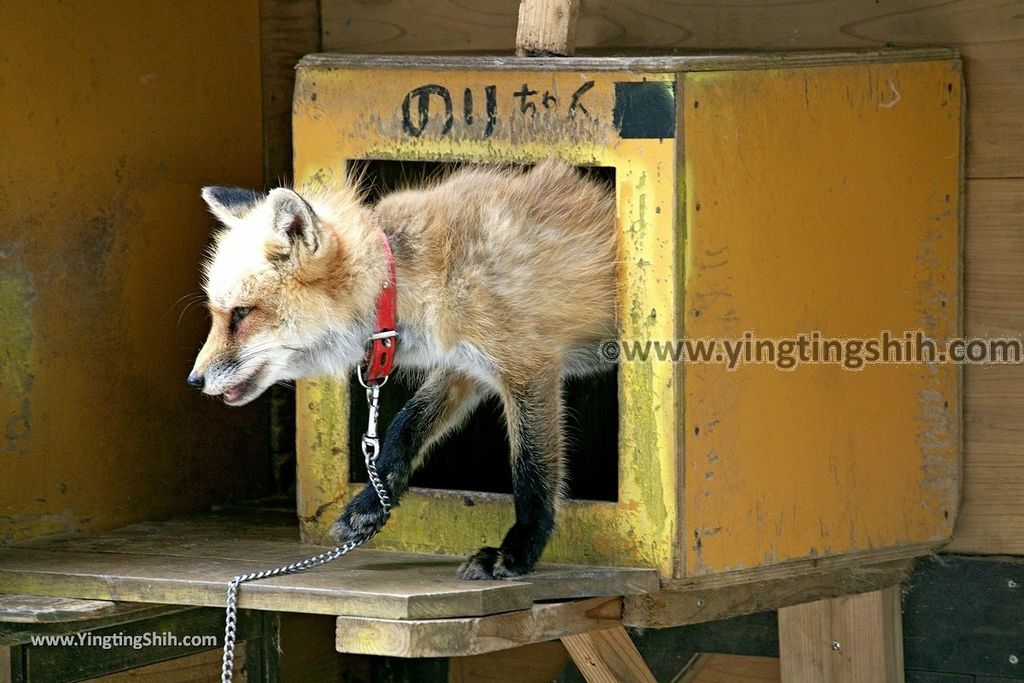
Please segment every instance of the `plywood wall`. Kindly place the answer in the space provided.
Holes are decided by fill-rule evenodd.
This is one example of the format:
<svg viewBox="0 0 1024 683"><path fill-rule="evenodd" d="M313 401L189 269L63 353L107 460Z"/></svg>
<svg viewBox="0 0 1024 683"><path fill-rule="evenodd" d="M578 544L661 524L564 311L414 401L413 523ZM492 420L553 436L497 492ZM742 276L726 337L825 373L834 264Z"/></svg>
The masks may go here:
<svg viewBox="0 0 1024 683"><path fill-rule="evenodd" d="M581 54L594 49L639 48L652 55L671 49L686 51L740 49L767 50L881 46L944 45L960 48L965 60L968 100L965 332L970 336L1020 336L1024 327L1024 3L1019 0L905 0L901 2L834 0L795 3L790 0L741 0L734 2L584 0L577 39ZM960 552L1024 553L1024 370L1020 366L968 367L965 372L965 431L966 465L964 503L953 548ZM485 50L513 53L518 3L513 0L396 0L381 4L352 0L321 0L322 46L326 52L441 52Z"/></svg>
<svg viewBox="0 0 1024 683"><path fill-rule="evenodd" d="M264 482L268 436L265 408L229 409L188 389L184 380L207 323L200 306L181 315L188 295L199 292L199 262L212 224L198 195L200 185L213 182L262 186L259 0L157 2L24 0L5 4L0 29L0 543L32 536L102 528L206 506L211 502L260 492Z"/></svg>

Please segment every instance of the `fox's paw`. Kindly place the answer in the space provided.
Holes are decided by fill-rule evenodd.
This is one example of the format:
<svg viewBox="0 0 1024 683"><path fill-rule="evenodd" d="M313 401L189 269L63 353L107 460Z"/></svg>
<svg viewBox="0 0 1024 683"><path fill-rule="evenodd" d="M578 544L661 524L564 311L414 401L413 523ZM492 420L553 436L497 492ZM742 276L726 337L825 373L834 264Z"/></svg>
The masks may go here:
<svg viewBox="0 0 1024 683"><path fill-rule="evenodd" d="M517 561L507 550L491 547L484 547L468 558L456 571L458 578L469 580L484 580L510 578L521 576L531 572L533 567Z"/></svg>
<svg viewBox="0 0 1024 683"><path fill-rule="evenodd" d="M386 522L388 516L373 488L368 485L346 505L345 509L331 528L332 535L341 543L356 540L365 541L380 530Z"/></svg>

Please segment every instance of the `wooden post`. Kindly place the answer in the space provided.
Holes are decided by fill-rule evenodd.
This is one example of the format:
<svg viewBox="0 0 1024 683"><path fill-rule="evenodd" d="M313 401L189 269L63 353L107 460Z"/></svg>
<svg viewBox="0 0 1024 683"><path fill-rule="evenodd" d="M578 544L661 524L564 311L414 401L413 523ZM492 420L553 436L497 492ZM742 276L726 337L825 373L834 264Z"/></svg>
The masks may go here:
<svg viewBox="0 0 1024 683"><path fill-rule="evenodd" d="M548 55L571 56L575 49L577 21L579 12L579 0L520 0L516 46L516 51L519 56L538 55Z"/></svg>
<svg viewBox="0 0 1024 683"><path fill-rule="evenodd" d="M260 10L264 168L264 182L269 187L276 187L292 175L291 113L296 64L303 55L320 50L319 4L317 0L260 0Z"/></svg>
<svg viewBox="0 0 1024 683"><path fill-rule="evenodd" d="M561 640L588 683L657 683L624 627L618 627L585 632L579 634L562 637Z"/></svg>
<svg viewBox="0 0 1024 683"><path fill-rule="evenodd" d="M779 609L779 641L782 681L796 683L811 681L823 683L904 683L900 587L893 586L877 591L825 600Z"/></svg>

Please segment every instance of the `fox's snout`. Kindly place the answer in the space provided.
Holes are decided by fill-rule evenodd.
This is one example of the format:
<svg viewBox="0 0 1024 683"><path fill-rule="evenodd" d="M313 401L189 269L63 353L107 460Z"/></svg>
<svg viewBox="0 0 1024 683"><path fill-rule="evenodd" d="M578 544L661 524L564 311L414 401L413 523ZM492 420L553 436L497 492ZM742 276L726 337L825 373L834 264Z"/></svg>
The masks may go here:
<svg viewBox="0 0 1024 683"><path fill-rule="evenodd" d="M223 377L222 368L235 366L235 353L230 352L226 345L226 337L220 329L224 326L214 313L214 322L205 342L196 357L186 381L189 385L206 393L222 393L217 391L227 378Z"/></svg>
<svg viewBox="0 0 1024 683"><path fill-rule="evenodd" d="M219 396L230 405L242 405L256 398L278 378L274 373L275 359L273 353L261 354L242 354L232 353L218 356L208 361L203 360L202 355L186 379L189 385L211 396ZM281 359L277 358L276 362L280 365Z"/></svg>

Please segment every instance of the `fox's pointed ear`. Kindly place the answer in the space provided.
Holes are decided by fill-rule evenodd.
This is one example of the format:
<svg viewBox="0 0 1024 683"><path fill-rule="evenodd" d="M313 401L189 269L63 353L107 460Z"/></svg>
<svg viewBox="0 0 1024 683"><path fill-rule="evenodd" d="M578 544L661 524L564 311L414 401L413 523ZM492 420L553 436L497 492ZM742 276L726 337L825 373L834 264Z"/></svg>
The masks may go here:
<svg viewBox="0 0 1024 683"><path fill-rule="evenodd" d="M318 250L320 242L320 233L315 213L310 205L298 193L286 188L279 188L271 191L267 199L272 211L274 233L289 244L292 249L301 245L310 253L314 253Z"/></svg>
<svg viewBox="0 0 1024 683"><path fill-rule="evenodd" d="M232 220L242 218L265 198L261 193L236 187L220 186L208 186L203 188L201 194L211 211L222 223L227 224Z"/></svg>

